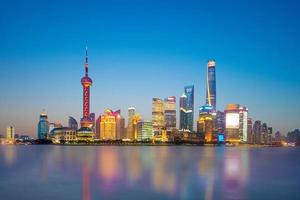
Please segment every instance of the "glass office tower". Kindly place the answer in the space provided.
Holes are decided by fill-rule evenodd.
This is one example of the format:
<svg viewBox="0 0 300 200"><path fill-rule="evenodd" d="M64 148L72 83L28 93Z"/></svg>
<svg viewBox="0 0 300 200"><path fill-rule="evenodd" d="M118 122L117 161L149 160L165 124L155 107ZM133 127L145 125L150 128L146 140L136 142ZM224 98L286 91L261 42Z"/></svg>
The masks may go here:
<svg viewBox="0 0 300 200"><path fill-rule="evenodd" d="M206 104L212 106L215 111L216 109L216 70L215 68L216 64L215 60L209 60L207 66L207 82L206 99Z"/></svg>
<svg viewBox="0 0 300 200"><path fill-rule="evenodd" d="M172 96L164 99L164 114L165 126L168 132L176 128L176 97Z"/></svg>
<svg viewBox="0 0 300 200"><path fill-rule="evenodd" d="M184 130L187 129L186 114L186 100L187 96L183 93L181 97L180 98L180 115L179 128L180 130Z"/></svg>
<svg viewBox="0 0 300 200"><path fill-rule="evenodd" d="M184 87L184 92L186 96L186 113L187 129L191 131L193 131L193 127L194 113L194 85L190 85L192 86L188 86Z"/></svg>
<svg viewBox="0 0 300 200"><path fill-rule="evenodd" d="M49 130L49 126L48 117L46 113L44 112L43 111L40 115L40 119L38 125L38 139L46 139L48 138Z"/></svg>

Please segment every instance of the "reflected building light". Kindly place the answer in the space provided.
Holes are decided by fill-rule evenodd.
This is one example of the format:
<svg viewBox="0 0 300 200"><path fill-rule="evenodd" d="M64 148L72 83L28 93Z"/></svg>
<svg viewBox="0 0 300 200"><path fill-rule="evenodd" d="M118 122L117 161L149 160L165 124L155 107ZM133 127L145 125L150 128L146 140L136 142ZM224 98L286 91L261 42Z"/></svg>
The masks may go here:
<svg viewBox="0 0 300 200"><path fill-rule="evenodd" d="M168 178L164 181L166 181L166 190L167 190L169 194L174 194L175 196L176 186L176 174L174 173L168 173Z"/></svg>
<svg viewBox="0 0 300 200"><path fill-rule="evenodd" d="M199 176L204 176L208 177L213 175L214 167L214 157L215 153L214 149L210 148L205 148L203 154L205 155L201 155L201 158L199 160L199 165L198 172Z"/></svg>
<svg viewBox="0 0 300 200"><path fill-rule="evenodd" d="M213 193L214 179L215 165L214 161L215 155L215 149L209 148L205 148L203 154L205 155L201 155L199 161L199 165L198 172L199 176L203 176L206 177L205 188L204 200L209 200L213 199Z"/></svg>
<svg viewBox="0 0 300 200"><path fill-rule="evenodd" d="M5 162L6 165L9 166L13 165L16 159L16 148L17 147L13 146L6 145L5 148L4 152Z"/></svg>
<svg viewBox="0 0 300 200"><path fill-rule="evenodd" d="M85 200L89 200L91 199L90 188L90 170L88 166L87 165L83 165L82 168L82 199Z"/></svg>
<svg viewBox="0 0 300 200"><path fill-rule="evenodd" d="M249 170L247 166L245 166L248 162L249 157L248 156L248 151L231 151L227 150L226 152L225 150L225 162L224 171L225 169L224 178L224 184L226 188L225 189L226 193L225 194L225 198L232 199L232 198L237 199L243 199L244 197L245 183L247 182L248 174L248 170Z"/></svg>
<svg viewBox="0 0 300 200"><path fill-rule="evenodd" d="M209 177L206 182L205 193L205 200L211 200L213 199L213 195L214 179L211 177Z"/></svg>
<svg viewBox="0 0 300 200"><path fill-rule="evenodd" d="M165 173L163 168L164 164L161 162L155 162L156 164L154 165L154 169L152 171L152 185L154 189L158 192L161 192L163 190L164 182L165 176L164 178Z"/></svg>
<svg viewBox="0 0 300 200"><path fill-rule="evenodd" d="M169 148L167 147L161 147L158 155L157 153L154 162L154 164L152 172L152 185L155 190L159 192L165 191L166 192L173 194L173 193L176 189L177 184L176 179L176 174L172 171L173 170L168 168L168 163L171 162L167 159L170 157L169 152Z"/></svg>
<svg viewBox="0 0 300 200"><path fill-rule="evenodd" d="M119 172L119 168L120 162L119 164L118 152L114 149L109 147L101 149L98 153L98 172L100 176L101 179L106 182L110 182L118 178L120 174Z"/></svg>
<svg viewBox="0 0 300 200"><path fill-rule="evenodd" d="M142 173L141 160L140 150L135 150L137 151L130 152L129 159L127 163L128 165L127 169L128 171L129 181L132 183L138 181L140 178Z"/></svg>

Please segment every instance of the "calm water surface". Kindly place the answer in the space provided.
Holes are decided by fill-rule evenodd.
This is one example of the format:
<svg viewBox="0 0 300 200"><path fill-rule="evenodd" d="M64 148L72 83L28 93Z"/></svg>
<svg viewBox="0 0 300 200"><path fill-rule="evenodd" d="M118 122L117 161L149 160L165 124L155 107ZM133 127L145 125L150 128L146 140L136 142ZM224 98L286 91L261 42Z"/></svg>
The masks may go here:
<svg viewBox="0 0 300 200"><path fill-rule="evenodd" d="M136 147L132 146L58 146L50 145L14 146L6 146L0 145L0 199L10 199L14 200L25 199L125 199L238 199L300 199L300 148L257 148L239 147L235 148L217 147L179 146L158 146L152 147L142 146Z"/></svg>

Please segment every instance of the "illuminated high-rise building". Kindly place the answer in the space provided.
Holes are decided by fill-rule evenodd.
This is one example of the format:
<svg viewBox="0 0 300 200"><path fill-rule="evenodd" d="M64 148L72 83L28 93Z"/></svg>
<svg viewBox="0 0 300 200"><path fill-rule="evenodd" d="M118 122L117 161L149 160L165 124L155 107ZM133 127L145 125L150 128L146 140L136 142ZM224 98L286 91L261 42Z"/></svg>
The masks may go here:
<svg viewBox="0 0 300 200"><path fill-rule="evenodd" d="M12 143L14 143L15 137L15 128L12 126L8 126L6 130L6 138L7 142Z"/></svg>
<svg viewBox="0 0 300 200"><path fill-rule="evenodd" d="M78 129L78 124L75 118L74 118L70 116L69 115L68 123L68 127L73 129L76 130Z"/></svg>
<svg viewBox="0 0 300 200"><path fill-rule="evenodd" d="M118 110L114 112L114 114L116 118L116 139L118 140L123 139L123 135L125 130L125 121L124 117L121 116L121 114L120 110Z"/></svg>
<svg viewBox="0 0 300 200"><path fill-rule="evenodd" d="M240 142L247 143L248 141L248 108L247 108L243 106L239 106L239 104L228 104L225 111L226 131L226 141L231 142Z"/></svg>
<svg viewBox="0 0 300 200"><path fill-rule="evenodd" d="M133 137L134 135L133 139L136 140L138 139L138 126L137 128L138 123L141 119L141 118L139 114L135 114L132 119L133 133Z"/></svg>
<svg viewBox="0 0 300 200"><path fill-rule="evenodd" d="M190 86L188 86L184 87L184 92L187 98L186 99L186 113L187 129L191 131L191 132L193 131L194 117L194 86L192 85Z"/></svg>
<svg viewBox="0 0 300 200"><path fill-rule="evenodd" d="M115 140L116 138L116 117L115 113L113 113L110 109L106 109L103 115L101 115L100 122L100 139L103 140Z"/></svg>
<svg viewBox="0 0 300 200"><path fill-rule="evenodd" d="M241 140L242 142L247 143L248 139L248 108L244 107L245 106L240 106L239 110L240 116L239 115L240 123L240 132Z"/></svg>
<svg viewBox="0 0 300 200"><path fill-rule="evenodd" d="M49 130L49 126L48 117L46 113L44 112L43 111L40 115L40 117L38 125L38 139L46 139L48 138Z"/></svg>
<svg viewBox="0 0 300 200"><path fill-rule="evenodd" d="M165 126L168 132L176 128L176 97L172 96L164 99L164 116Z"/></svg>
<svg viewBox="0 0 300 200"><path fill-rule="evenodd" d="M114 112L112 110L108 109L106 109L103 115L100 115L96 121L95 128L96 126L96 137L100 139L107 140L104 138L108 138L107 135L111 135L115 135L115 140L119 140L125 138L123 134L124 134L125 128L125 119L121 116L121 112L122 111L118 110ZM114 128L113 128L110 126L114 123L115 125L115 133L116 134L110 132L114 132ZM111 139L108 140L113 140L110 138L114 138L114 137L108 137ZM102 134L101 131L101 125L102 127ZM113 119L114 117L115 119L114 121Z"/></svg>
<svg viewBox="0 0 300 200"><path fill-rule="evenodd" d="M225 111L225 126L226 130L225 131L225 140L228 142L240 142L241 138L240 131L240 122L239 105L237 104L228 104Z"/></svg>
<svg viewBox="0 0 300 200"><path fill-rule="evenodd" d="M218 111L217 111L215 116L214 119L214 132L216 135L220 134L224 134L225 132L225 116L224 112Z"/></svg>
<svg viewBox="0 0 300 200"><path fill-rule="evenodd" d="M133 107L129 107L128 110L128 123L129 125L132 121L132 119L135 114L135 108Z"/></svg>
<svg viewBox="0 0 300 200"><path fill-rule="evenodd" d="M137 122L137 130L138 134L137 139L139 141L146 141L144 140L149 141L153 136L153 132L152 127L153 129L152 122L150 121L142 121L144 120Z"/></svg>
<svg viewBox="0 0 300 200"><path fill-rule="evenodd" d="M128 139L132 139L133 141L134 137L134 133L132 121L135 114L135 108L133 107L129 107L128 110L128 121L127 130L127 134L126 138Z"/></svg>
<svg viewBox="0 0 300 200"><path fill-rule="evenodd" d="M180 114L179 129L182 130L186 130L187 128L187 118L186 113L187 115L186 110L186 102L187 96L183 93L181 97L180 98Z"/></svg>
<svg viewBox="0 0 300 200"><path fill-rule="evenodd" d="M160 135L161 133L162 128L164 128L164 104L162 100L158 98L153 98L152 101L152 117L153 129L154 135Z"/></svg>
<svg viewBox="0 0 300 200"><path fill-rule="evenodd" d="M205 142L212 142L213 138L213 123L212 106L207 105L205 106L200 107L199 112L199 117L197 123L197 133L201 134L204 138Z"/></svg>
<svg viewBox="0 0 300 200"><path fill-rule="evenodd" d="M92 80L89 76L88 71L89 67L88 60L88 49L86 45L86 50L85 69L85 76L81 79L81 83L83 87L83 116L81 119L80 124L81 122L81 127L88 128L92 128L93 123L91 119L90 118L90 88L92 85Z"/></svg>
<svg viewBox="0 0 300 200"><path fill-rule="evenodd" d="M215 60L209 60L207 66L207 77L206 100L206 104L207 104L213 107L214 110L216 110L216 68L216 64Z"/></svg>

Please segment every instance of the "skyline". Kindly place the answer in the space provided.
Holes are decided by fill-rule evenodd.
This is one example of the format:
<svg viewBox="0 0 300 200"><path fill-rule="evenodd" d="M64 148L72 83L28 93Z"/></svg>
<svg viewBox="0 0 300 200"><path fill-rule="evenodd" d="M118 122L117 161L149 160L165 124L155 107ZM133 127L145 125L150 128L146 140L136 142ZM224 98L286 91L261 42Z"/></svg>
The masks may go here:
<svg viewBox="0 0 300 200"><path fill-rule="evenodd" d="M127 107L134 106L143 119L151 119L151 101L153 97L164 98L170 96L177 96L177 123L179 118L179 99L185 85L195 85L195 104L194 121L199 107L205 104L206 98L206 64L209 59L214 58L216 62L218 110L224 110L227 103L239 103L248 107L250 116L255 120L262 120L283 133L299 128L299 118L296 114L300 112L298 103L300 87L299 68L296 64L300 62L299 49L299 28L296 15L296 9L299 5L295 2L296 6L289 6L290 12L281 13L283 16L271 15L269 21L273 16L282 19L277 22L283 30L276 30L276 23L265 27L264 22L254 21L258 25L252 24L256 31L262 30L261 36L254 31L250 34L243 37L238 34L231 36L229 29L235 27L234 23L226 27L224 36L206 30L204 24L209 24L208 19L201 21L201 28L193 27L198 21L189 21L193 16L186 11L193 11L197 19L202 16L201 12L185 5L182 20L175 12L171 13L174 19L169 21L166 15L159 13L163 19L158 26L146 20L153 10L143 13L132 5L128 8L137 11L130 14L121 12L119 17L126 16L130 18L140 15L144 16L138 21L147 23L138 30L134 20L124 19L125 25L120 24L120 29L113 27L113 22L119 21L108 11L104 12L108 16L97 16L95 12L86 16L90 21L80 20L73 24L68 24L72 29L84 22L88 22L88 29L76 35L72 35L73 30L60 29L64 25L64 21L46 28L41 23L39 27L34 27L35 23L41 22L49 17L50 12L42 15L41 19L30 19L28 31L23 30L24 35L16 35L17 31L13 25L17 26L20 19L14 17L10 20L8 16L13 14L3 10L0 15L2 19L0 28L4 31L4 37L0 39L0 66L2 72L0 76L1 89L5 95L1 99L0 134L4 133L7 126L12 125L16 128L16 133L24 133L32 136L36 135L39 114L45 109L51 122L59 121L66 125L69 116L74 116L78 122L81 116L82 94L82 89L78 81L82 76L82 71L84 64L84 52L85 40L88 40L89 52L90 76L93 80L93 86L91 90L91 112L95 112L97 117L107 108L114 110L120 109L123 116L127 119ZM221 30L216 18L221 17L216 13L217 17L211 15L213 23L208 29L213 30L214 25L218 25L216 31ZM105 26L92 24L98 17L112 29L103 30ZM277 35L283 34L281 38L277 38L273 35L268 35L274 28ZM32 10L33 12L24 17L32 17L40 11ZM278 2L273 5L272 9L282 9ZM269 14L270 10L266 9L266 13L257 12L256 14L265 16ZM243 41L252 36L259 40ZM70 16L60 16L63 20L67 20ZM201 33L204 38L199 39L196 35ZM180 5L170 4L175 8L179 9ZM153 30L153 34L147 34L148 30ZM84 26L79 26L77 30L84 29ZM295 93L284 94L287 90ZM76 9L78 5L72 5L71 8ZM107 5L113 12L113 6ZM238 24L239 28L243 28L243 24ZM58 35L50 36L50 32ZM123 30L123 35L117 32ZM104 37L98 37L99 32ZM174 30L180 32L175 35ZM285 26L286 20L290 23ZM59 32L52 31L51 27ZM35 30L40 31L34 35ZM72 37L67 39L69 33ZM96 11L89 6L90 10ZM247 16L242 14L243 19ZM291 120L285 117L290 116Z"/></svg>

